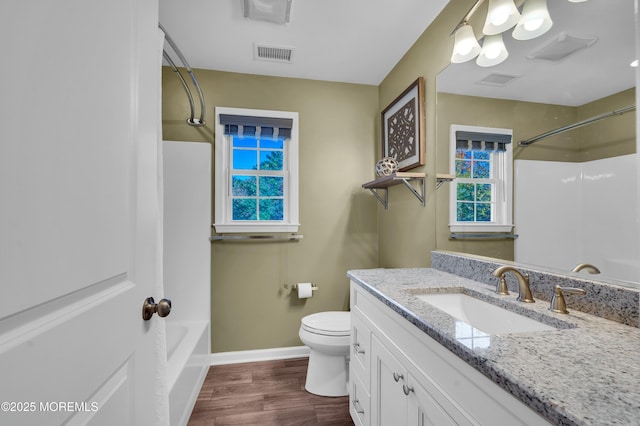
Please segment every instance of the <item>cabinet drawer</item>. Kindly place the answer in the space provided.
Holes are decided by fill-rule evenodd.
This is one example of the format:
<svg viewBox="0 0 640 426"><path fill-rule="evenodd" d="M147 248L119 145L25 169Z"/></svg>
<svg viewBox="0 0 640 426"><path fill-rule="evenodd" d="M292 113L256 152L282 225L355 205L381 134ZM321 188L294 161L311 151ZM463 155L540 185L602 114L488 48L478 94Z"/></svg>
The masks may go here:
<svg viewBox="0 0 640 426"><path fill-rule="evenodd" d="M367 387L364 386L359 374L353 372L352 369L350 376L350 395L349 400L350 406L349 410L352 418L356 426L370 426L370 395Z"/></svg>
<svg viewBox="0 0 640 426"><path fill-rule="evenodd" d="M371 338L371 330L365 323L362 315L358 308L354 308L351 312L351 334L350 357L350 364L352 369L357 371L364 380L363 384L369 389L370 382L369 382Z"/></svg>

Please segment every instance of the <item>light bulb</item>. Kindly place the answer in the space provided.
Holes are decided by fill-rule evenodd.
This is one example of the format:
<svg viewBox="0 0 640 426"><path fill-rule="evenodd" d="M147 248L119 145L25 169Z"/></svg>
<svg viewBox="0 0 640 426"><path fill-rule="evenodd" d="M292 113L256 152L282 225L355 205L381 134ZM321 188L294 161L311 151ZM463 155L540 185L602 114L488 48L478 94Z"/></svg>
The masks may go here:
<svg viewBox="0 0 640 426"><path fill-rule="evenodd" d="M521 17L513 32L513 37L517 40L529 40L537 37L547 32L552 27L553 23L549 14L546 0L527 0L524 4Z"/></svg>
<svg viewBox="0 0 640 426"><path fill-rule="evenodd" d="M525 30L530 31L534 31L541 27L544 21L543 17L540 17L536 18L530 19L524 22L524 26Z"/></svg>
<svg viewBox="0 0 640 426"><path fill-rule="evenodd" d="M503 41L502 34L486 36L484 40L481 52L476 60L476 64L483 67L487 67L497 65L507 59L508 53Z"/></svg>
<svg viewBox="0 0 640 426"><path fill-rule="evenodd" d="M471 26L466 23L455 32L455 39L453 51L451 58L451 63L460 63L468 61L474 58L479 54L481 48L475 37L475 35Z"/></svg>
<svg viewBox="0 0 640 426"><path fill-rule="evenodd" d="M500 54L501 50L499 46L493 45L486 49L485 54L486 58L492 60L497 58Z"/></svg>
<svg viewBox="0 0 640 426"><path fill-rule="evenodd" d="M470 53L473 47L472 43L468 41L462 41L456 48L456 52L460 55L464 56Z"/></svg>
<svg viewBox="0 0 640 426"><path fill-rule="evenodd" d="M515 5L513 0L489 0L488 10L483 30L484 35L492 35L499 34L507 30L517 24L520 18L520 14Z"/></svg>
<svg viewBox="0 0 640 426"><path fill-rule="evenodd" d="M509 12L506 7L502 6L497 9L493 10L491 14L488 18L492 25L497 26L503 25L509 17Z"/></svg>

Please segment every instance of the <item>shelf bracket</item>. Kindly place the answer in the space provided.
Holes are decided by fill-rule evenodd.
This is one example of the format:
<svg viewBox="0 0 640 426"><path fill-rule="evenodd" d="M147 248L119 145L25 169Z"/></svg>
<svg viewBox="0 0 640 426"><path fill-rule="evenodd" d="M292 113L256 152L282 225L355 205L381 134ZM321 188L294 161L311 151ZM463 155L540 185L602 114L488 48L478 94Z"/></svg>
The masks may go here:
<svg viewBox="0 0 640 426"><path fill-rule="evenodd" d="M416 178L403 178L402 181L404 184L414 195L421 203L424 208L425 205L425 183L424 178L414 179ZM411 185L410 181L417 181L420 188L420 192L412 185Z"/></svg>
<svg viewBox="0 0 640 426"><path fill-rule="evenodd" d="M371 192L384 207L385 211L386 210L388 209L388 188L381 188L377 189L373 188L368 188ZM378 191L384 191L384 197L379 194Z"/></svg>
<svg viewBox="0 0 640 426"><path fill-rule="evenodd" d="M440 188L444 183L448 182L452 182L455 178L455 176L450 174L437 174L436 177L436 190Z"/></svg>
<svg viewBox="0 0 640 426"><path fill-rule="evenodd" d="M421 203L424 208L425 204L426 196L425 179L425 173L417 173L397 172L390 175L384 176L362 185L364 189L369 189L376 198L383 206L387 211L388 207L388 188L395 185L404 184ZM418 184L418 188L411 183L416 181Z"/></svg>

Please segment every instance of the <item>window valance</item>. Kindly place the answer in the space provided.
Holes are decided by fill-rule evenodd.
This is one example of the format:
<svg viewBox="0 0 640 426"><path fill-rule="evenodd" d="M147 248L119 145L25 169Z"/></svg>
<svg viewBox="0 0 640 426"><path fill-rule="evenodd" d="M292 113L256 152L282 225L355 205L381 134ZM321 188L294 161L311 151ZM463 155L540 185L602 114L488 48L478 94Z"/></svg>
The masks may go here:
<svg viewBox="0 0 640 426"><path fill-rule="evenodd" d="M287 118L265 117L244 116L240 115L220 114L219 116L220 124L224 126L226 136L227 135L252 136L282 137L289 138L291 135L291 131L293 124L293 120Z"/></svg>
<svg viewBox="0 0 640 426"><path fill-rule="evenodd" d="M464 131L456 131L456 149L483 151L506 151L506 145L512 143L512 135L508 134L484 133Z"/></svg>

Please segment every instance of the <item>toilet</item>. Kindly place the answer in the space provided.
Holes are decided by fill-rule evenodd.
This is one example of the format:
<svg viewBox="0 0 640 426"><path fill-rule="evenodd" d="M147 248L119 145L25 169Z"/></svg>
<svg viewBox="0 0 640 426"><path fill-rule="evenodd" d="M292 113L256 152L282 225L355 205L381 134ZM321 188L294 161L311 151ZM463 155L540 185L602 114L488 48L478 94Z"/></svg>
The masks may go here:
<svg viewBox="0 0 640 426"><path fill-rule="evenodd" d="M348 359L350 339L350 312L336 311L329 311L312 314L302 318L299 333L300 340L310 348L310 352L306 380L305 389L310 393L322 396L344 396L348 394L347 384L348 380Z"/></svg>

